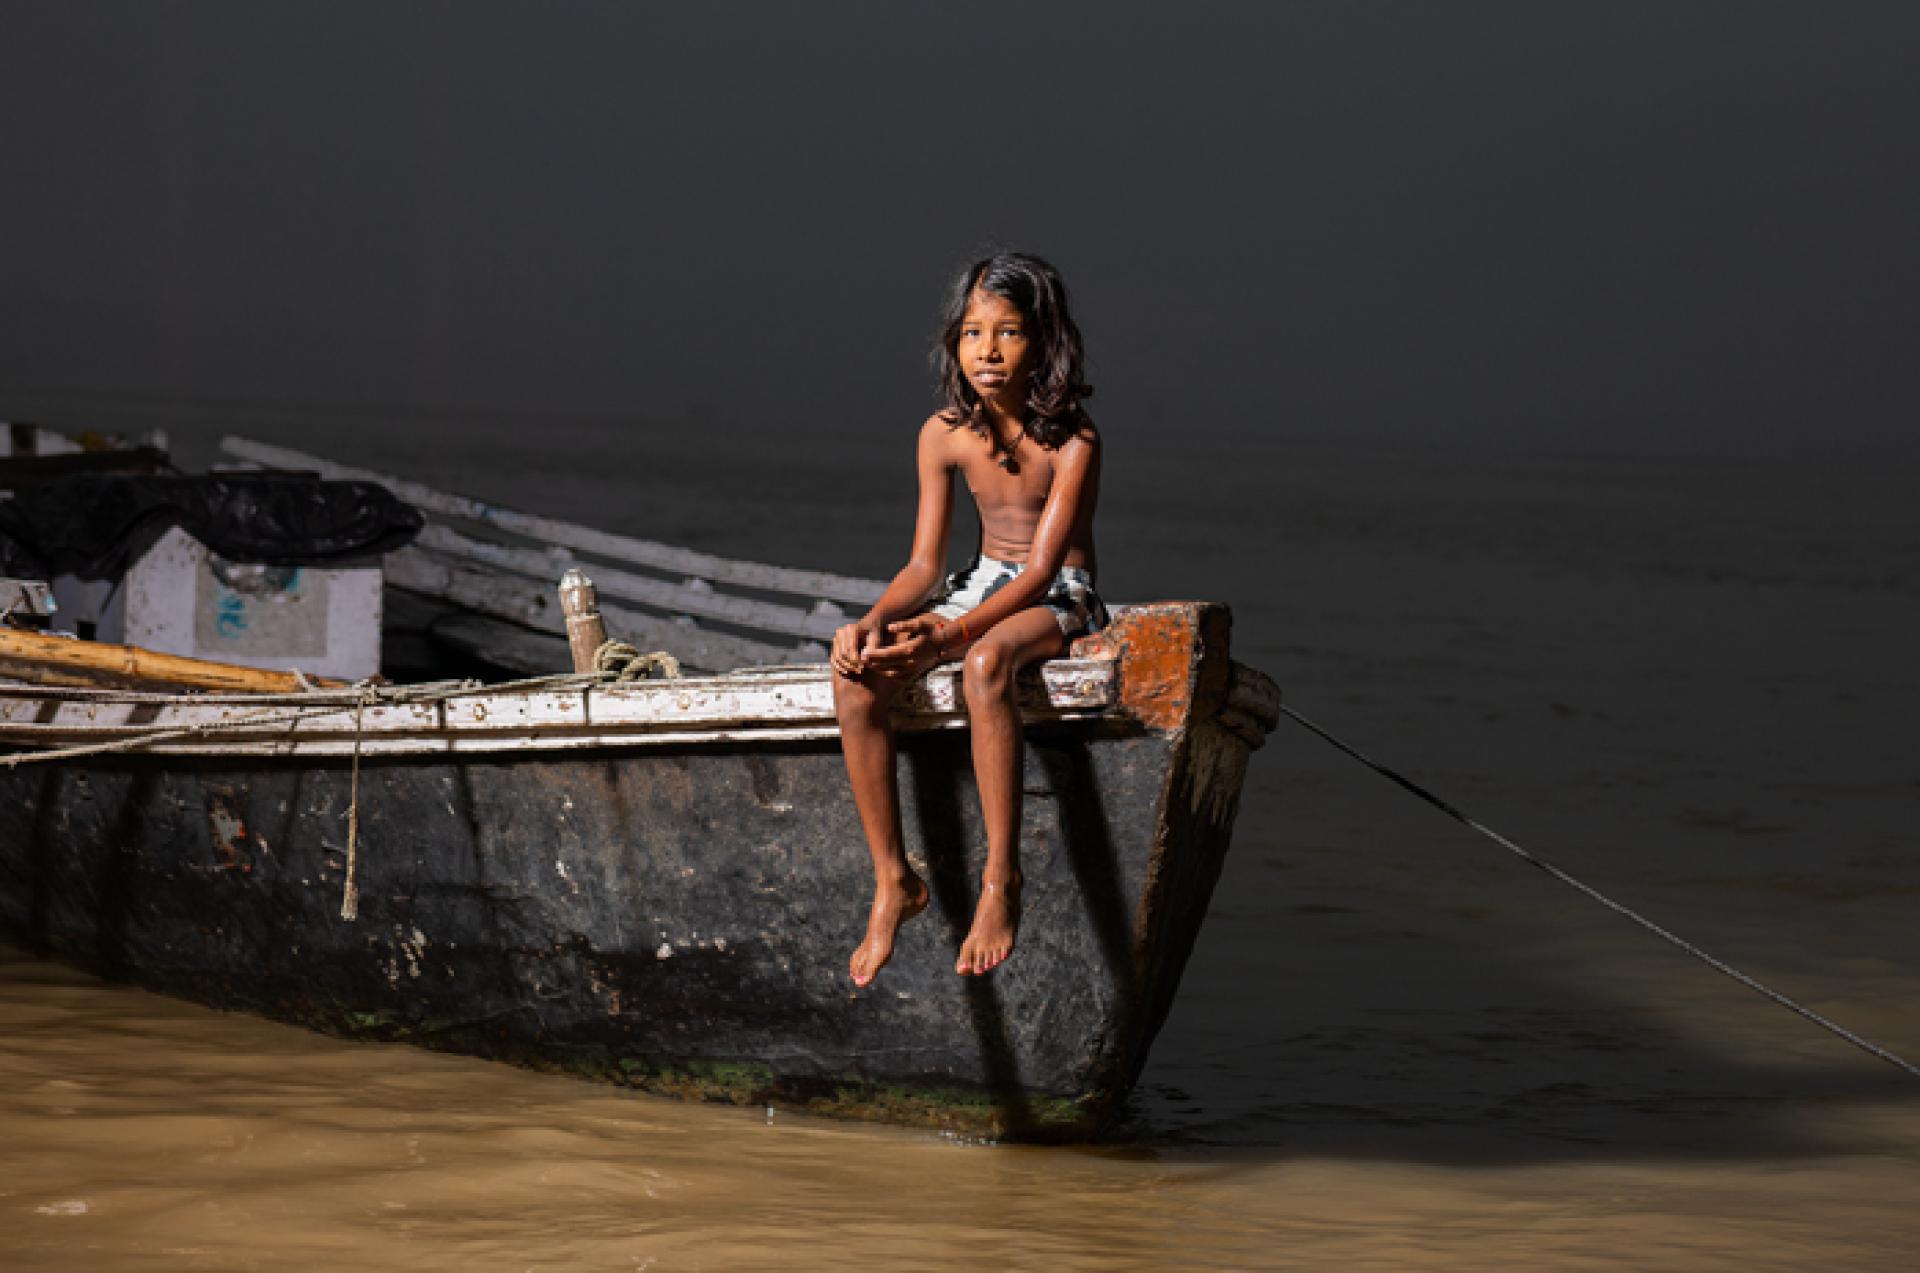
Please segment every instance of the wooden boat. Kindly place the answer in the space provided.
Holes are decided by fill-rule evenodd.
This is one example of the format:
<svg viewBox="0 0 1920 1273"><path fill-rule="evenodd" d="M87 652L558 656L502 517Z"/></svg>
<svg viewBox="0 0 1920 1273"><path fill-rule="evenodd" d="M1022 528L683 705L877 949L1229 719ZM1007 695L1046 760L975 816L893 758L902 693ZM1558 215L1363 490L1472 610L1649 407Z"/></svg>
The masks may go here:
<svg viewBox="0 0 1920 1273"><path fill-rule="evenodd" d="M1019 1138L1083 1137L1097 1130L1132 1084L1169 1009L1227 849L1248 755L1277 720L1278 692L1268 678L1230 661L1228 611L1212 604L1170 603L1125 607L1110 628L1026 676L1021 689L1028 728L1022 851L1027 890L1017 954L990 977L960 978L951 970L985 856L955 668L936 669L900 704L901 784L910 857L933 885L935 905L903 931L893 961L868 989L852 988L845 964L864 927L869 866L839 756L828 669L818 663L612 685L564 675L534 681L189 693L0 682L0 932L98 972L222 1008L249 1010L353 1038L406 1040L708 1099L773 1104Z"/></svg>

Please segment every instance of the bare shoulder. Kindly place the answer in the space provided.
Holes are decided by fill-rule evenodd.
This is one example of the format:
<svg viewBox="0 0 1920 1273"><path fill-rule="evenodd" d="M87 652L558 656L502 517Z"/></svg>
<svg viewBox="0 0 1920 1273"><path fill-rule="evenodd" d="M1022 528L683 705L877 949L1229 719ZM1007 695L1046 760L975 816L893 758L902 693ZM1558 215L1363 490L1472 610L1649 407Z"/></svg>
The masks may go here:
<svg viewBox="0 0 1920 1273"><path fill-rule="evenodd" d="M922 424L919 434L919 449L923 456L937 456L950 463L955 462L951 443L957 427L944 411L935 411Z"/></svg>
<svg viewBox="0 0 1920 1273"><path fill-rule="evenodd" d="M1096 462L1101 451L1101 437L1096 427L1090 421L1084 423L1072 434L1061 443L1056 453L1058 463L1071 466L1090 465Z"/></svg>

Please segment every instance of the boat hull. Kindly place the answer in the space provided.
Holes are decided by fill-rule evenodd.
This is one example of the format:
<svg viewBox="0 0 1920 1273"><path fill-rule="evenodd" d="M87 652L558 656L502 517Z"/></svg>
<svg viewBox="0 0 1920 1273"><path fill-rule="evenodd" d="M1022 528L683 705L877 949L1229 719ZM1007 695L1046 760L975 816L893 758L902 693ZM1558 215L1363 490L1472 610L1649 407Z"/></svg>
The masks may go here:
<svg viewBox="0 0 1920 1273"><path fill-rule="evenodd" d="M1171 1002L1224 858L1249 747L1256 739L1215 701L1212 712L1180 711L1171 727L1124 714L1029 727L1021 849L1026 891L1017 953L990 977L958 977L952 967L972 909L985 850L965 731L902 733L900 783L909 857L933 887L933 906L903 930L892 961L869 988L852 987L846 960L863 933L871 873L836 742L830 739L592 747L542 755L366 755L358 772L357 919L342 919L354 766L342 756L116 755L0 770L0 930L87 968L219 1007L250 1010L355 1038L400 1040L599 1076L675 1094L936 1125L968 1133L1026 1138L1082 1137L1098 1129L1134 1080Z"/></svg>

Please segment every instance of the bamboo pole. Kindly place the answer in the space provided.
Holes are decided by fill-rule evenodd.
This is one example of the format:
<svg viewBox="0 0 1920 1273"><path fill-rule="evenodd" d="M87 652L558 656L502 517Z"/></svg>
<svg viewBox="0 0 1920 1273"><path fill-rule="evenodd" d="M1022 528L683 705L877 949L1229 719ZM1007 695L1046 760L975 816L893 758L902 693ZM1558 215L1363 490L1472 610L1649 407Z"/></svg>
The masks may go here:
<svg viewBox="0 0 1920 1273"><path fill-rule="evenodd" d="M133 646L93 642L26 632L0 631L0 676L42 685L117 688L179 688L250 692L297 692L309 686L339 687L348 683L330 678L301 677L290 671L276 671L168 654Z"/></svg>

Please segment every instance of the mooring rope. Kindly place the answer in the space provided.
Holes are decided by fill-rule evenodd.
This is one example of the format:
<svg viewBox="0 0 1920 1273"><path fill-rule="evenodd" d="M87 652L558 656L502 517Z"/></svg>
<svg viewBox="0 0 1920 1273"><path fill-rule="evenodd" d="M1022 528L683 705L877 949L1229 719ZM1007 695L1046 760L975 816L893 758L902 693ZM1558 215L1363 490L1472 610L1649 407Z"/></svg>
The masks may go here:
<svg viewBox="0 0 1920 1273"><path fill-rule="evenodd" d="M349 807L347 811L348 833L346 870L340 914L342 919L353 921L357 919L358 903L357 869L358 853L360 759L364 734L363 721L364 709L372 695L372 687L368 686L355 706L354 738L350 769Z"/></svg>
<svg viewBox="0 0 1920 1273"><path fill-rule="evenodd" d="M1920 1079L1920 1068L1885 1048L1866 1039L1717 958L1607 896L1470 817L1436 795L1366 755L1283 703L1280 710L1322 739L1460 823L1491 840L1518 857L1628 919L1719 972L1867 1052Z"/></svg>

